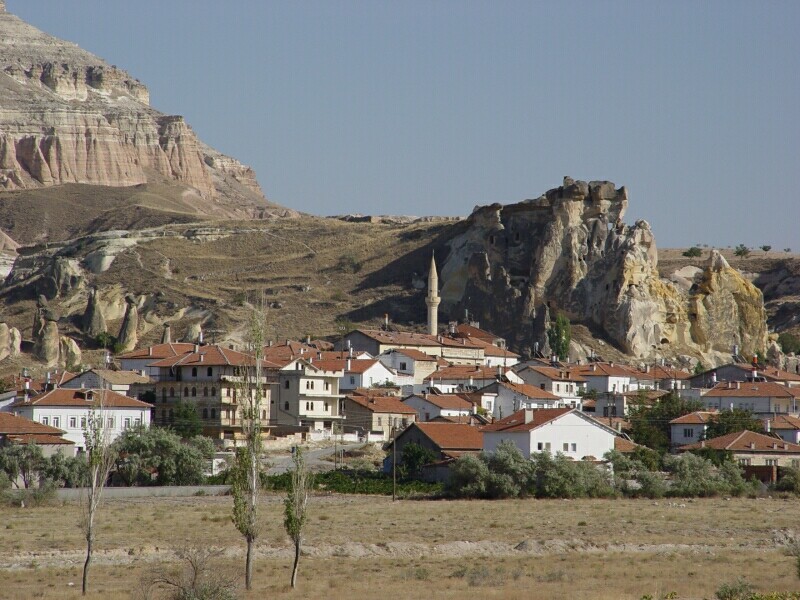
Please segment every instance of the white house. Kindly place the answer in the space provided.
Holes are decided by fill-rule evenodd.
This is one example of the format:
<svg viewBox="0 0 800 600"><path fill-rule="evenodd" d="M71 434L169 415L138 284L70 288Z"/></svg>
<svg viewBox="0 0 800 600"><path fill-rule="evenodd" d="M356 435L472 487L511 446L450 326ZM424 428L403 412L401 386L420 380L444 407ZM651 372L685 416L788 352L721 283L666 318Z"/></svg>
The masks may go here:
<svg viewBox="0 0 800 600"><path fill-rule="evenodd" d="M496 381L481 389L478 393L495 394L491 413L495 419L501 419L523 409L564 408L565 404L564 399L541 388L525 384L510 383L505 381ZM571 408L575 406L565 406Z"/></svg>
<svg viewBox="0 0 800 600"><path fill-rule="evenodd" d="M697 411L677 418L670 421L670 444L673 448L684 445L693 443L705 439L709 424L715 420L718 413L707 411Z"/></svg>
<svg viewBox="0 0 800 600"><path fill-rule="evenodd" d="M421 389L414 389L417 392L434 388L441 392L450 394L465 391L476 391L502 378L510 382L520 384L525 382L509 367L493 367L462 365L451 365L441 367L425 379Z"/></svg>
<svg viewBox="0 0 800 600"><path fill-rule="evenodd" d="M340 390L347 391L359 388L368 388L388 383L394 385L397 378L395 372L376 359L348 359L314 360L310 363L323 370L332 371L343 371L343 375L340 380Z"/></svg>
<svg viewBox="0 0 800 600"><path fill-rule="evenodd" d="M64 383L61 387L72 389L105 389L117 392L124 395L134 397L139 393L155 387L150 377L142 375L140 372L108 369L92 369L83 372Z"/></svg>
<svg viewBox="0 0 800 600"><path fill-rule="evenodd" d="M385 366L397 372L399 376L411 377L411 384L421 385L426 377L438 369L438 362L436 358L418 350L400 348L387 350L377 357Z"/></svg>
<svg viewBox="0 0 800 600"><path fill-rule="evenodd" d="M578 367L577 372L586 380L588 389L601 393L622 393L639 390L639 378L643 376L633 369L613 363L606 363L594 362L589 364Z"/></svg>
<svg viewBox="0 0 800 600"><path fill-rule="evenodd" d="M404 399L403 403L417 411L417 421L429 421L439 416L446 417L466 417L474 412L474 405L460 396L453 394L426 394L412 395Z"/></svg>
<svg viewBox="0 0 800 600"><path fill-rule="evenodd" d="M341 379L344 375L344 370L327 369L304 360L296 360L279 370L277 392L271 402L270 420L276 424L308 427L318 430L331 430L334 423L339 423L343 420L344 397L339 388Z"/></svg>
<svg viewBox="0 0 800 600"><path fill-rule="evenodd" d="M157 382L161 371L158 367L151 368L150 365L158 361L170 358L176 358L191 352L195 349L195 345L190 343L164 343L130 351L117 356L121 369L125 371L135 371L143 373Z"/></svg>
<svg viewBox="0 0 800 600"><path fill-rule="evenodd" d="M558 367L530 364L516 372L526 384L534 386L563 398L567 407L580 407L582 399L581 393L587 391L587 380L576 371Z"/></svg>
<svg viewBox="0 0 800 600"><path fill-rule="evenodd" d="M719 410L740 409L749 410L757 416L764 418L780 414L791 414L798 417L798 399L800 399L800 388L786 386L773 382L737 382L732 381L719 383L703 395L700 400L708 410Z"/></svg>
<svg viewBox="0 0 800 600"><path fill-rule="evenodd" d="M65 431L64 438L75 444L76 449L79 453L85 450L84 428L93 408L101 402L109 438L111 442L127 428L141 425L150 426L152 405L108 390L58 388L30 399L19 401L7 407L8 411L40 423Z"/></svg>
<svg viewBox="0 0 800 600"><path fill-rule="evenodd" d="M782 439L793 444L800 444L800 418L789 415L778 415L765 421L765 430L769 433L771 432L778 435Z"/></svg>
<svg viewBox="0 0 800 600"><path fill-rule="evenodd" d="M615 441L618 435L616 431L598 422L576 409L556 409L522 410L482 428L484 451L493 452L502 441L510 441L515 444L526 458L530 458L532 453L539 452L561 453L575 460L599 460L608 452L615 449Z"/></svg>

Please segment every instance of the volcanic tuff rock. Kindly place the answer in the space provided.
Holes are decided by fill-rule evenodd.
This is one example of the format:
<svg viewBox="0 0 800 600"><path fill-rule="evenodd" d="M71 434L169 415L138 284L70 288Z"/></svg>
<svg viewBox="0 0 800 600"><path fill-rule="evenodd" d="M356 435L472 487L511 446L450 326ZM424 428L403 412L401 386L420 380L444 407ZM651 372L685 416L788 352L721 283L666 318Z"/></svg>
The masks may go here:
<svg viewBox="0 0 800 600"><path fill-rule="evenodd" d="M639 221L630 227L622 222L628 203L627 191L609 182L584 182L565 178L563 185L534 200L503 206L498 204L475 208L464 229L449 242L450 252L441 268L443 309L453 315L463 315L465 310L489 328L513 341L518 348L544 342L545 310L561 310L571 318L606 336L628 354L642 358L689 354L714 363L736 343L745 355L766 348L766 316L760 291L716 257L703 273L701 283L688 292L659 277L657 268L658 256L654 236L647 221Z"/></svg>
<svg viewBox="0 0 800 600"><path fill-rule="evenodd" d="M282 215L297 214L267 202L250 168L204 145L180 116L165 115L150 107L148 89L129 74L72 44L53 37L27 24L9 13L0 4L0 190L49 186L73 182L114 186L128 186L145 183L156 173L195 190L198 202L210 215L264 217L268 212Z"/></svg>

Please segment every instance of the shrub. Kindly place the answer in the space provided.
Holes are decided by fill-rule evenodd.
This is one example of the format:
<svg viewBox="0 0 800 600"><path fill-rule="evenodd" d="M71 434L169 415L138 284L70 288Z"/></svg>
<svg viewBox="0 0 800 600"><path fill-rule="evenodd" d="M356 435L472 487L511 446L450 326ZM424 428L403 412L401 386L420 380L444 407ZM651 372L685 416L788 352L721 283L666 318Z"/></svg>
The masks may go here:
<svg viewBox="0 0 800 600"><path fill-rule="evenodd" d="M745 258L751 253L750 248L743 244L738 244L734 250L734 255L738 257Z"/></svg>
<svg viewBox="0 0 800 600"><path fill-rule="evenodd" d="M778 335L778 343L780 346L783 353L790 354L788 353L800 354L800 338L788 332L785 332Z"/></svg>
<svg viewBox="0 0 800 600"><path fill-rule="evenodd" d="M682 253L683 256L687 257L691 257L693 258L702 256L702 251L698 246L693 246Z"/></svg>
<svg viewBox="0 0 800 600"><path fill-rule="evenodd" d="M761 250L765 252L765 253L770 251L772 247L770 246L772 245L762 245L760 248Z"/></svg>
<svg viewBox="0 0 800 600"><path fill-rule="evenodd" d="M735 582L722 584L717 590L715 595L718 600L748 600L752 595L754 591L752 585L748 584L744 579L740 577Z"/></svg>

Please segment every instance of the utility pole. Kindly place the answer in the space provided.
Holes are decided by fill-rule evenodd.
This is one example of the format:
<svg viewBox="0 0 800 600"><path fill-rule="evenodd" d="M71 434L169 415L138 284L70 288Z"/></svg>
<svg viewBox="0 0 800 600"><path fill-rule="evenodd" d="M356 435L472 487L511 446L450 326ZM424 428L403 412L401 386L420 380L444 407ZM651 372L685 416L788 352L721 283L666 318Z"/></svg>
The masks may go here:
<svg viewBox="0 0 800 600"><path fill-rule="evenodd" d="M396 432L395 425L392 425L391 432L392 441L393 457L392 465L393 485L392 498L393 502L396 501L396 490L397 486L396 471L396 461L397 457L396 446Z"/></svg>

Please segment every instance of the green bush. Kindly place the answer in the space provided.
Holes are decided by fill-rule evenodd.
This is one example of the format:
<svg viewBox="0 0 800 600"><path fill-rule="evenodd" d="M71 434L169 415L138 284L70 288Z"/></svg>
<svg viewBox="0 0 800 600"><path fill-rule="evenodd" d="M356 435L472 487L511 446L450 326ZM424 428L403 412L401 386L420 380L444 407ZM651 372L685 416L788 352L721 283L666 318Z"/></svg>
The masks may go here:
<svg viewBox="0 0 800 600"><path fill-rule="evenodd" d="M391 476L380 472L372 471L330 471L314 475L314 490L347 494L392 495L393 483ZM432 496L441 492L441 485L418 481L398 481L397 489L400 496ZM291 474L287 472L279 475L267 475L262 473L262 486L268 490L284 492L289 489Z"/></svg>
<svg viewBox="0 0 800 600"><path fill-rule="evenodd" d="M715 595L718 600L749 600L753 594L753 587L740 577L735 582L722 584L717 590Z"/></svg>
<svg viewBox="0 0 800 600"><path fill-rule="evenodd" d="M687 257L691 257L693 258L702 256L702 251L698 246L693 246L682 253L683 256Z"/></svg>
<svg viewBox="0 0 800 600"><path fill-rule="evenodd" d="M788 353L800 354L800 338L788 332L785 332L778 335L778 343L780 346L783 353L790 354Z"/></svg>
<svg viewBox="0 0 800 600"><path fill-rule="evenodd" d="M751 253L750 248L743 244L738 244L734 251L734 255L738 257L745 258Z"/></svg>

